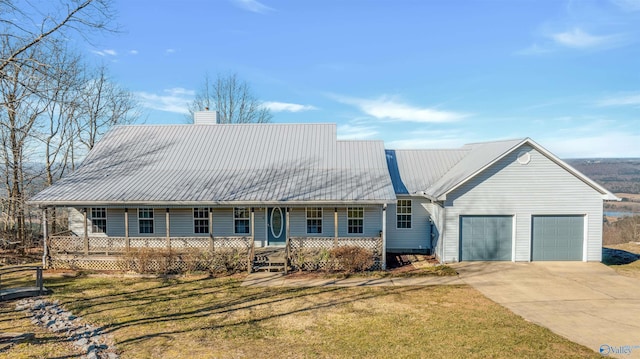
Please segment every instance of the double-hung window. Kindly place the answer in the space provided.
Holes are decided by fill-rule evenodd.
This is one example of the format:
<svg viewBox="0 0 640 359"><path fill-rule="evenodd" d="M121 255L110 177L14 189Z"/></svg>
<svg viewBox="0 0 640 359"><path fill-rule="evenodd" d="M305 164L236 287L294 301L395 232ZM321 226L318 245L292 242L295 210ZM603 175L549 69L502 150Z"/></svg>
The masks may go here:
<svg viewBox="0 0 640 359"><path fill-rule="evenodd" d="M412 205L411 200L402 199L397 201L397 228L407 228L407 229L412 227Z"/></svg>
<svg viewBox="0 0 640 359"><path fill-rule="evenodd" d="M150 234L154 233L154 212L153 208L138 208L139 234Z"/></svg>
<svg viewBox="0 0 640 359"><path fill-rule="evenodd" d="M92 233L106 233L107 219L106 208L91 208L91 213Z"/></svg>
<svg viewBox="0 0 640 359"><path fill-rule="evenodd" d="M193 208L194 228L194 233L199 234L204 234L209 233L209 208Z"/></svg>
<svg viewBox="0 0 640 359"><path fill-rule="evenodd" d="M318 207L307 207L306 212L307 234L318 234L322 233L322 216L323 212L322 208Z"/></svg>
<svg viewBox="0 0 640 359"><path fill-rule="evenodd" d="M363 234L364 214L364 207L347 207L347 216L348 234Z"/></svg>
<svg viewBox="0 0 640 359"><path fill-rule="evenodd" d="M234 210L234 230L235 234L250 234L250 209L246 207L235 207Z"/></svg>

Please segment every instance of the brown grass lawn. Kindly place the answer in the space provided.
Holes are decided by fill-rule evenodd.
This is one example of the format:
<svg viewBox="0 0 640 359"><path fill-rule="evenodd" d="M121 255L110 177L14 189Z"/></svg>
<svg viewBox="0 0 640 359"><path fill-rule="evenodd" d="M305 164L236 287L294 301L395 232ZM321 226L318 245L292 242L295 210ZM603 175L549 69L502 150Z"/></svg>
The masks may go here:
<svg viewBox="0 0 640 359"><path fill-rule="evenodd" d="M630 263L622 264L609 264L609 266L615 270L620 274L631 277L640 278L640 260L637 260ZM619 250L635 254L640 256L640 243L636 242L631 242L627 243L612 245L606 245L607 249L608 248ZM606 264L607 258L603 258Z"/></svg>
<svg viewBox="0 0 640 359"><path fill-rule="evenodd" d="M336 358L407 358L426 357L471 358L501 357L535 358L600 357L595 352L565 339L546 329L526 321L484 297L468 286L319 288L274 288L240 287L242 277L163 279L99 278L80 277L52 279L45 284L56 292L51 297L87 321L104 326L104 331L113 336L123 358L277 358L281 357ZM0 303L0 331L36 331L36 338L32 343L16 345L0 354L0 358L74 357L73 348L56 336L34 328L21 314L13 311L13 303Z"/></svg>

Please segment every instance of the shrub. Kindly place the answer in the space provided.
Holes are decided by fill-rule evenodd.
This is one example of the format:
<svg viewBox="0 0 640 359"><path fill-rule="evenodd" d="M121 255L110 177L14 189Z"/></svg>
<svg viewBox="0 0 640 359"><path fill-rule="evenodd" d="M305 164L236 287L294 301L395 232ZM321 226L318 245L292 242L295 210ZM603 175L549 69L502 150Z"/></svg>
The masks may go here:
<svg viewBox="0 0 640 359"><path fill-rule="evenodd" d="M180 267L178 261L178 257L175 251L168 249L144 248L139 248L135 249L131 249L123 254L122 259L124 263L123 267L128 270L134 271L138 273L153 274L174 274L180 272Z"/></svg>
<svg viewBox="0 0 640 359"><path fill-rule="evenodd" d="M148 274L175 274L198 271L207 271L211 274L228 274L238 272L246 268L246 253L242 250L231 248L219 249L213 252L196 249L189 249L178 251L170 249L152 248L133 248L122 255L122 267L126 270Z"/></svg>
<svg viewBox="0 0 640 359"><path fill-rule="evenodd" d="M603 230L603 245L609 245L640 241L640 216L633 216L631 217L624 217L612 223L605 223Z"/></svg>
<svg viewBox="0 0 640 359"><path fill-rule="evenodd" d="M359 272L365 271L374 264L372 251L356 246L341 246L331 250L330 255L335 261L338 267L348 273Z"/></svg>

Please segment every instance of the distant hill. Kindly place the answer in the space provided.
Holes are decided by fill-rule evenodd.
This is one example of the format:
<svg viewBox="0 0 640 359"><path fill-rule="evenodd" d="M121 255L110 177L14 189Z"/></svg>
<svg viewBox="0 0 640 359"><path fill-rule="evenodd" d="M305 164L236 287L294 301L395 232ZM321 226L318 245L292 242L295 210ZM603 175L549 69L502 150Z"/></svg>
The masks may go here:
<svg viewBox="0 0 640 359"><path fill-rule="evenodd" d="M565 159L564 161L584 174L599 183L613 193L623 193L640 194L640 158L590 158L588 159Z"/></svg>

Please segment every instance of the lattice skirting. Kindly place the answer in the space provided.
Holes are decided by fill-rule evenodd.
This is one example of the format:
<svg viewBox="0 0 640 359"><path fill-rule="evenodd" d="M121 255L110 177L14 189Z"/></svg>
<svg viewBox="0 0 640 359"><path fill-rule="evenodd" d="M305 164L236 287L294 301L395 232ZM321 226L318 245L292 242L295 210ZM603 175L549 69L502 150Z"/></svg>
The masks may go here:
<svg viewBox="0 0 640 359"><path fill-rule="evenodd" d="M53 254L49 263L49 267L57 269L94 270L107 271L131 271L141 273L180 273L196 271L227 272L246 270L249 266L249 251L245 249L222 248L213 252L199 250L195 251L168 251L164 250L158 251L133 251L125 255L83 255Z"/></svg>
<svg viewBox="0 0 640 359"><path fill-rule="evenodd" d="M335 248L343 246L354 246L363 248L371 251L373 258L373 263L371 270L382 270L382 240L380 237L360 238L341 237L336 239L331 237L292 237L290 240L290 260L293 267L303 270L324 270L339 269L336 262L330 258L330 251Z"/></svg>

